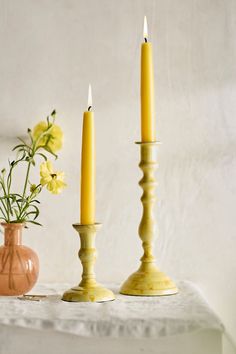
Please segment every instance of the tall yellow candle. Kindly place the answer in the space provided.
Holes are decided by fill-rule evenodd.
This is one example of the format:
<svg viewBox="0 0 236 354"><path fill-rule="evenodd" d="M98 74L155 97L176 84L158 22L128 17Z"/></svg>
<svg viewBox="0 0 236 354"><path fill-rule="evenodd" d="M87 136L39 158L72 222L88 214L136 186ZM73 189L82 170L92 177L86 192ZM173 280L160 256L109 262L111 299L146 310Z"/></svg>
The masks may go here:
<svg viewBox="0 0 236 354"><path fill-rule="evenodd" d="M92 107L92 100L91 87L89 84L88 105L88 111L84 112L83 121L82 143L81 166L81 218L80 222L84 225L90 224L94 224L95 220L95 142L94 121L93 112L91 111Z"/></svg>
<svg viewBox="0 0 236 354"><path fill-rule="evenodd" d="M142 142L151 142L156 140L155 124L154 99L154 76L153 65L152 48L152 44L148 40L148 33L146 15L144 21L144 42L141 47L141 138Z"/></svg>

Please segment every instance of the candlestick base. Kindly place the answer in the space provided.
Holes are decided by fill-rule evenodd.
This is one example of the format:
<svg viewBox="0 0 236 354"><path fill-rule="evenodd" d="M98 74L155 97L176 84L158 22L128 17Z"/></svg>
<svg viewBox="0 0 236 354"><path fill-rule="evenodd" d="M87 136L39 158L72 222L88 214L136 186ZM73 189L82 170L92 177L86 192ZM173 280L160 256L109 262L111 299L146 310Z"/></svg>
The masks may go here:
<svg viewBox="0 0 236 354"><path fill-rule="evenodd" d="M81 247L79 253L79 257L81 261L83 268L82 279L79 285L72 288L67 291L63 294L62 300L72 302L102 302L111 301L115 299L115 297L112 291L103 287L96 282L94 270L94 264L96 259L95 236L97 231L102 225L98 223L89 225L73 224L73 226L79 234L81 243Z"/></svg>
<svg viewBox="0 0 236 354"><path fill-rule="evenodd" d="M154 296L173 295L179 292L177 288L171 279L162 272L153 264L142 264L138 270L129 277L121 287L120 293L125 295L142 296Z"/></svg>
<svg viewBox="0 0 236 354"><path fill-rule="evenodd" d="M108 289L105 288L98 284L95 285L97 286L91 287L86 287L78 286L74 287L67 291L63 294L62 300L70 302L102 302L111 301L115 299L113 292Z"/></svg>

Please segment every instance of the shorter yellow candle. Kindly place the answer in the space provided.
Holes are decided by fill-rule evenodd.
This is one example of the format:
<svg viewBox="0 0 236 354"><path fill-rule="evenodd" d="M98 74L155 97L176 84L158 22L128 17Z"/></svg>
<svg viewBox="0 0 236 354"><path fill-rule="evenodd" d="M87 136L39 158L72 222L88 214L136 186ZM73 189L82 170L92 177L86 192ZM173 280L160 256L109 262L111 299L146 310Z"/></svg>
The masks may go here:
<svg viewBox="0 0 236 354"><path fill-rule="evenodd" d="M154 76L153 65L152 48L152 44L147 40L148 36L147 21L145 15L144 22L144 28L143 32L145 42L142 43L141 52L141 138L142 142L151 142L156 140L155 122L154 101Z"/></svg>
<svg viewBox="0 0 236 354"><path fill-rule="evenodd" d="M82 143L81 164L81 224L86 225L95 223L95 142L94 121L93 112L91 111L92 107L92 100L91 87L89 84L88 105L88 111L84 112L83 121Z"/></svg>

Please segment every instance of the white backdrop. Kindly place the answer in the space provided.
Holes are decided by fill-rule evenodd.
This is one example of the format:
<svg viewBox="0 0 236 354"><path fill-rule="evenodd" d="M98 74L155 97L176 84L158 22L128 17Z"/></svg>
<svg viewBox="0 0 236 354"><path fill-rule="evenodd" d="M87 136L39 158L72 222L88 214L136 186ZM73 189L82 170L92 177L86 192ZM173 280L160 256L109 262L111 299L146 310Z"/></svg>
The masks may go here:
<svg viewBox="0 0 236 354"><path fill-rule="evenodd" d="M16 136L21 135L55 108L58 112L58 123L63 127L65 135L65 145L56 166L66 172L68 187L61 196L51 196L45 191L42 196L42 210L40 219L44 228L31 227L25 234L24 241L39 253L41 264L40 281L78 283L81 269L77 256L80 241L70 224L79 221L79 185L82 112L86 109L88 82L92 83L96 124L97 148L97 219L105 224L97 237L99 256L96 266L97 278L101 281L123 281L138 265L138 260L141 254L141 244L137 234L137 228L141 217L140 189L137 184L141 174L138 168L139 150L133 143L140 139L139 80L143 16L147 15L151 40L154 47L156 102L158 137L163 143L159 151L158 192L158 207L156 213L160 230L155 250L159 266L175 279L189 279L199 284L212 306L222 318L230 334L236 339L236 267L235 262L236 246L235 223L236 163L235 151L236 125L236 0L230 0L57 0L0 0L0 119L1 125L0 158L1 166L6 165L9 150L15 143Z"/></svg>

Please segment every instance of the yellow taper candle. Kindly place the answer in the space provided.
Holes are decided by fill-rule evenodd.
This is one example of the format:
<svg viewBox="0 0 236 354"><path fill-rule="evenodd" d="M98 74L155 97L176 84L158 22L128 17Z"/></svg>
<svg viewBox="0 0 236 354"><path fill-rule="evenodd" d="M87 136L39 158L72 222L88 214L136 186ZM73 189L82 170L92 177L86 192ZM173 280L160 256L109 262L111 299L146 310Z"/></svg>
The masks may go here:
<svg viewBox="0 0 236 354"><path fill-rule="evenodd" d="M142 43L141 52L141 138L142 142L151 142L156 140L155 123L154 100L154 76L153 67L152 48L152 44L148 40L148 33L146 15L144 18L144 43Z"/></svg>
<svg viewBox="0 0 236 354"><path fill-rule="evenodd" d="M82 143L81 166L81 224L86 225L95 223L95 142L94 121L92 109L92 98L91 87L89 84L88 101L88 111L84 112L83 121Z"/></svg>

